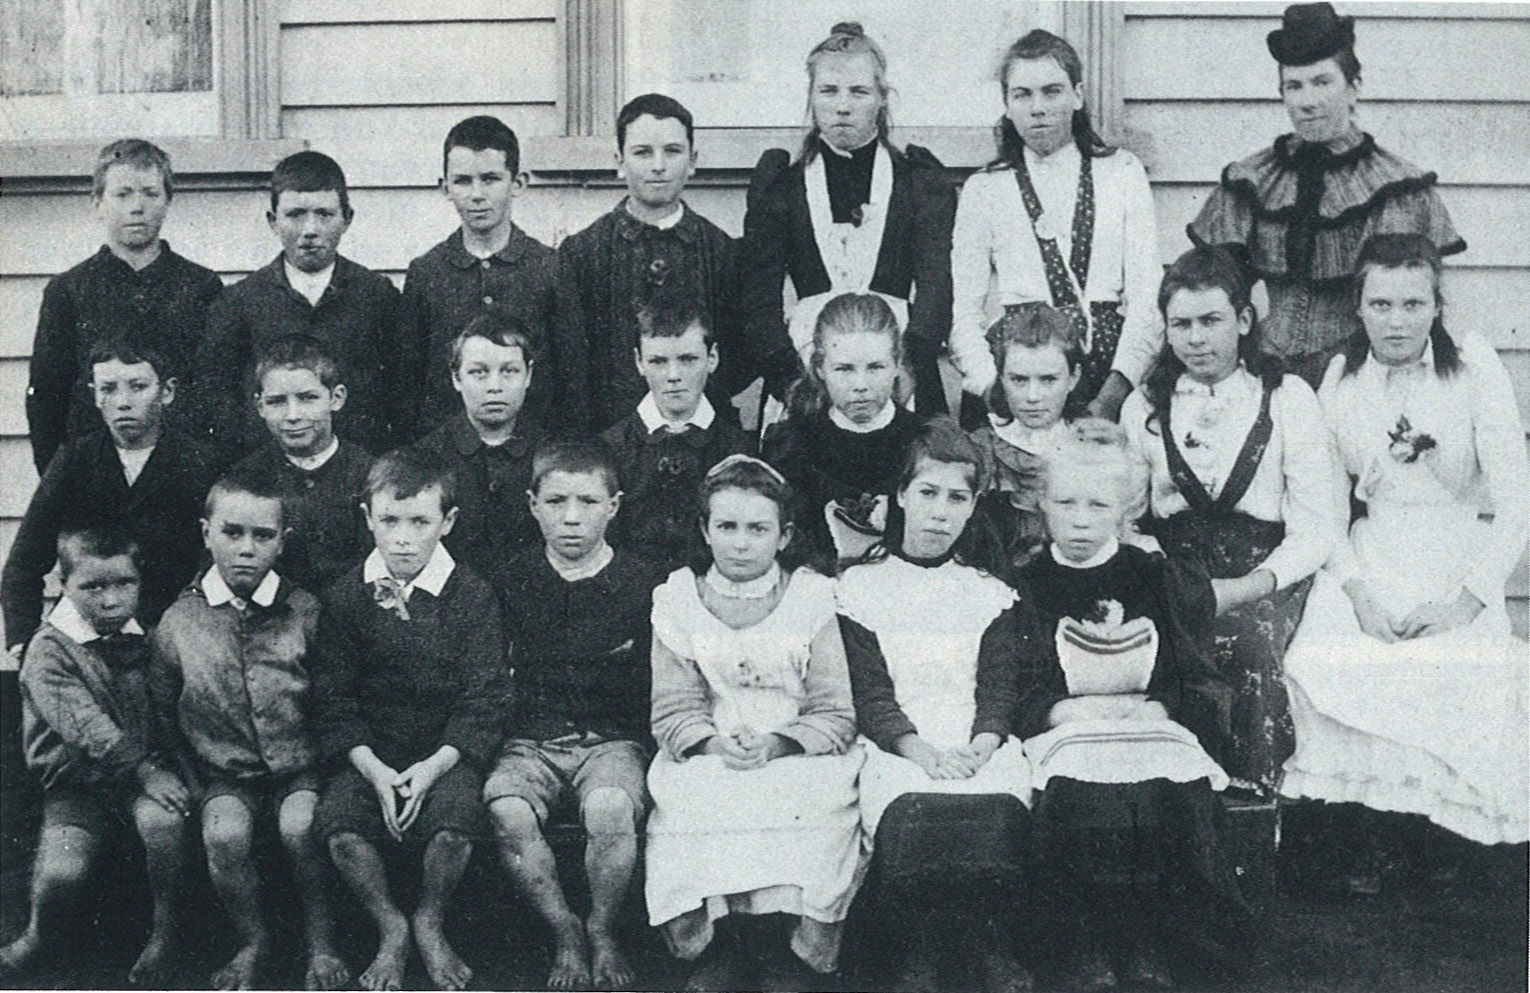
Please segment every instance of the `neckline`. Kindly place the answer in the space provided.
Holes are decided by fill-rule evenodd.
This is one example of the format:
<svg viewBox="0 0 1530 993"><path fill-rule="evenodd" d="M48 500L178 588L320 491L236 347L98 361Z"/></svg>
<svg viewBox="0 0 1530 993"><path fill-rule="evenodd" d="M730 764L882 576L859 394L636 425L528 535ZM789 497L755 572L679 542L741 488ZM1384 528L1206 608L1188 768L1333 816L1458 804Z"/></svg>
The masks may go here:
<svg viewBox="0 0 1530 993"><path fill-rule="evenodd" d="M922 557L912 555L903 550L901 546L890 550L892 555L910 564L923 568L931 569L940 567L954 560L956 553L956 542L953 542L950 548L940 556L930 557Z"/></svg>
<svg viewBox="0 0 1530 993"><path fill-rule="evenodd" d="M778 563L773 563L767 571L755 579L739 582L731 580L724 576L714 563L708 570L704 577L705 583L714 593L729 600L742 601L757 601L767 599L775 590L782 580L783 572Z"/></svg>

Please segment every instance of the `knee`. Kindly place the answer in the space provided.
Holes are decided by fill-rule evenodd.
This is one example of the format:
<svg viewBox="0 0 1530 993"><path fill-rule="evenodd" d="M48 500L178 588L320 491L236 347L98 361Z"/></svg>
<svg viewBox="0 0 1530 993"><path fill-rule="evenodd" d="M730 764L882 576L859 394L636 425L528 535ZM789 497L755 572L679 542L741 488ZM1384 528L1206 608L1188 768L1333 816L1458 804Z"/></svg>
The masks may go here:
<svg viewBox="0 0 1530 993"><path fill-rule="evenodd" d="M490 804L489 808L497 839L521 845L541 837L540 824L536 813L528 801L520 797L508 796L496 799Z"/></svg>
<svg viewBox="0 0 1530 993"><path fill-rule="evenodd" d="M166 809L153 800L143 797L135 803L133 813L136 829L147 847L152 849L178 845L184 835L186 815Z"/></svg>
<svg viewBox="0 0 1530 993"><path fill-rule="evenodd" d="M40 842L36 858L35 875L41 884L60 886L76 886L84 882L90 870L95 842L86 832L74 829L64 832L45 832Z"/></svg>
<svg viewBox="0 0 1530 993"><path fill-rule="evenodd" d="M291 796L283 803L278 812L278 830L284 846L288 851L296 852L307 849L310 844L316 804L316 797L311 793L299 793Z"/></svg>
<svg viewBox="0 0 1530 993"><path fill-rule="evenodd" d="M248 859L251 846L252 824L249 814L238 801L221 802L223 797L210 802L204 810L202 830L203 843L210 860L221 862Z"/></svg>
<svg viewBox="0 0 1530 993"><path fill-rule="evenodd" d="M370 842L359 835L348 832L342 832L327 838L327 846L331 859L338 865L354 864L375 853L375 849Z"/></svg>
<svg viewBox="0 0 1530 993"><path fill-rule="evenodd" d="M472 854L472 840L468 835L458 830L444 829L437 832L428 843L428 852L451 859L466 859Z"/></svg>
<svg viewBox="0 0 1530 993"><path fill-rule="evenodd" d="M587 834L592 837L620 835L635 835L637 827L637 810L632 800L625 791L614 787L602 787L592 791L584 797L581 806L581 817Z"/></svg>

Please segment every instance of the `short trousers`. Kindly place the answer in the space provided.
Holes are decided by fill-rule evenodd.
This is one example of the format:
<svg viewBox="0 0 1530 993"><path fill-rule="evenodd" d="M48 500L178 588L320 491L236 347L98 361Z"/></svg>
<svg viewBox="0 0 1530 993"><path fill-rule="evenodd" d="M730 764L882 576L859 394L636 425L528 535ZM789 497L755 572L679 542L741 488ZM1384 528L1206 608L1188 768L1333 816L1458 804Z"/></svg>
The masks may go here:
<svg viewBox="0 0 1530 993"><path fill-rule="evenodd" d="M523 798L533 809L540 824L546 825L552 810L572 797L580 808L588 794L600 788L618 788L630 798L639 824L648 805L646 778L649 755L640 743L625 739L604 739L596 735L571 736L543 741L513 738L506 741L483 790L486 804L505 797Z"/></svg>
<svg viewBox="0 0 1530 993"><path fill-rule="evenodd" d="M482 796L482 775L466 764L460 762L435 782L426 796L416 819L405 833L405 841L428 842L442 831L453 831L472 838L484 838L490 836ZM328 785L322 795L314 815L314 829L318 837L327 841L338 834L353 833L378 845L389 839L378 797L372 786L354 767L346 766Z"/></svg>
<svg viewBox="0 0 1530 993"><path fill-rule="evenodd" d="M202 810L212 800L221 796L229 796L237 800L255 817L265 808L276 814L287 798L296 793L305 791L319 793L321 786L318 775L311 769L280 776L266 775L245 779L236 779L209 772L203 777L204 786L200 802Z"/></svg>
<svg viewBox="0 0 1530 993"><path fill-rule="evenodd" d="M75 827L97 836L133 824L132 805L135 792L123 786L109 785L58 785L46 790L43 797L42 818L42 829L63 826Z"/></svg>

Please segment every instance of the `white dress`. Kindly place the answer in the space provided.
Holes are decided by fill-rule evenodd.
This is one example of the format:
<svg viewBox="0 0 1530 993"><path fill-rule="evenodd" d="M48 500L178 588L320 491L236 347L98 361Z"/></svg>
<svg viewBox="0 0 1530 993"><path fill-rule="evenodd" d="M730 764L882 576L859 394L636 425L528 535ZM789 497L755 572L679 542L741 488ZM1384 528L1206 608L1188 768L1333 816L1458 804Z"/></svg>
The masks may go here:
<svg viewBox="0 0 1530 993"><path fill-rule="evenodd" d="M1460 339L1462 370L1448 379L1434 374L1431 348L1417 365L1391 369L1370 358L1350 377L1341 376L1344 357L1334 359L1319 394L1348 486L1367 508L1316 583L1285 662L1298 748L1286 764L1281 793L1426 815L1441 826L1482 843L1522 842L1530 838L1530 776L1527 772L1526 645L1511 636L1504 601L1505 580L1525 550L1530 512L1530 470L1510 380L1492 347L1475 335ZM1438 635L1388 644L1363 634L1342 584L1360 576L1390 615L1399 619L1424 602L1448 604L1466 589L1486 605L1472 624Z"/></svg>
<svg viewBox="0 0 1530 993"><path fill-rule="evenodd" d="M892 555L879 563L848 569L838 580L839 613L876 635L899 706L925 740L937 748L962 747L970 742L976 713L975 693L980 645L991 623L1015 602L1015 593L1003 582L976 569L950 561L935 567L921 566ZM1029 807L1031 796L1031 770L1018 739L1009 737L973 777L965 779L931 779L918 764L865 741L867 758L861 777L860 815L868 838L873 838L882 815L891 802L905 793L1011 794Z"/></svg>
<svg viewBox="0 0 1530 993"><path fill-rule="evenodd" d="M650 921L655 927L704 906L711 920L733 913L788 913L824 923L843 921L869 859L860 839L856 783L865 754L852 740L848 720L841 735L815 729L806 713L808 667L821 663L809 656L812 639L836 617L832 580L805 568L795 572L774 612L752 626L736 630L721 621L702 603L693 571L680 568L655 592L652 616L655 640L694 665L705 682L711 710L694 718L700 726L671 735L655 728L661 747L647 777L654 804L647 828L646 893ZM706 736L731 733L746 727L758 733L784 732L805 746L806 754L777 758L758 770L729 770L718 756L698 755L680 760L678 754ZM841 669L836 675L846 712L850 710L848 677Z"/></svg>

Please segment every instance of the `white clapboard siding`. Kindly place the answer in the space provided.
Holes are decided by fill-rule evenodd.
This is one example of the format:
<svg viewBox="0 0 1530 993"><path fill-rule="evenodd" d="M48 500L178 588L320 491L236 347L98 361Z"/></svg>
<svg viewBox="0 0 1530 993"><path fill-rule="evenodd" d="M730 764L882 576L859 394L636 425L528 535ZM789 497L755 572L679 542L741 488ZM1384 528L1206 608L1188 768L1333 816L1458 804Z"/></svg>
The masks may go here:
<svg viewBox="0 0 1530 993"><path fill-rule="evenodd" d="M564 126L563 115L552 102L531 103L444 104L439 106L307 107L286 107L281 112L281 126L284 135L311 138L318 149L326 150L328 142L384 139L436 147L438 156L441 141L453 125L467 117L483 114L499 118L512 128L519 137L556 135Z"/></svg>

